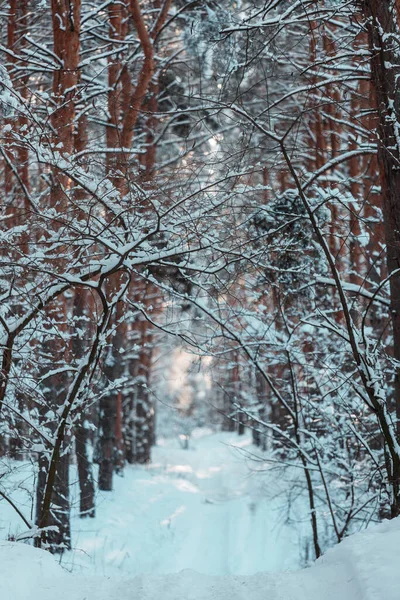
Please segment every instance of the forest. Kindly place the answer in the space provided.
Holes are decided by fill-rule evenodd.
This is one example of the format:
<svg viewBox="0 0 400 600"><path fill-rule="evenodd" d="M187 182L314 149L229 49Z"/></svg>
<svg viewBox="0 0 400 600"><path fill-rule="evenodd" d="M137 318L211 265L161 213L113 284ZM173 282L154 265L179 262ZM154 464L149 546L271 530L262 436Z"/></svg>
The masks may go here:
<svg viewBox="0 0 400 600"><path fill-rule="evenodd" d="M85 535L99 530L106 511L112 520L100 546L121 535L135 545L124 553L138 571L166 573L188 568L225 576L306 567L337 544L350 549L350 536L400 516L400 0L0 0L0 541L49 551L68 571L78 567L80 553L94 552ZM279 545L282 556L295 553L294 564L272 563L274 526L280 521L290 546ZM141 545L150 556L165 546L165 566L141 566ZM233 551L216 531L228 511ZM153 485L161 496L174 484L181 496L158 501L146 490ZM188 558L202 537L208 559ZM143 518L154 506L154 523L146 529ZM161 513L169 500L171 515ZM202 501L188 496L200 490ZM238 507L243 495L247 513Z"/></svg>

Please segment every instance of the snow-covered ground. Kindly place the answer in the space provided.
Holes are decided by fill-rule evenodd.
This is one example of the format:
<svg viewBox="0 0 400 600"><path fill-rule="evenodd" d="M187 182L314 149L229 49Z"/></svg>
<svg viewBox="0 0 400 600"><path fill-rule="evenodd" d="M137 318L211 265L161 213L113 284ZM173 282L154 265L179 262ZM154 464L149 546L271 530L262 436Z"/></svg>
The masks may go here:
<svg viewBox="0 0 400 600"><path fill-rule="evenodd" d="M226 433L213 434L199 429L191 439L188 451L181 448L178 438L162 440L154 450L152 464L145 467L126 467L123 477L115 477L115 492L98 494L96 520L73 518L73 544L76 550L63 558L64 566L77 572L83 572L130 577L141 574L161 574L176 573L184 569L194 569L199 572L214 575L237 574L248 575L262 571L275 571L298 567L300 562L298 530L286 524L287 510L286 495L279 493L279 484L275 485L273 495L268 487L268 480L277 478L272 474L268 477L253 470L259 466L246 456L246 450L251 448L249 437Z"/></svg>
<svg viewBox="0 0 400 600"><path fill-rule="evenodd" d="M131 579L76 575L63 571L50 554L19 543L0 542L0 598L10 600L156 600L250 600L351 600L398 600L400 596L400 570L398 566L398 550L400 543L400 519L371 528L366 532L352 536L330 551L312 567L296 572L259 574L247 577L206 575L187 570L171 575L144 575Z"/></svg>
<svg viewBox="0 0 400 600"><path fill-rule="evenodd" d="M158 600L260 600L400 600L400 570L398 566L398 549L400 545L400 519L373 528L349 538L331 550L311 568L296 571L301 562L299 534L308 535L306 508L296 494L292 495L290 513L297 526L287 521L287 502L290 482L277 480L274 471L259 473L260 464L248 458L253 449L249 437L199 431L193 437L188 450L181 449L178 439L161 440L154 452L153 462L150 466L126 468L124 477L116 477L114 493L99 493L96 519L73 518L73 551L64 554L61 567L51 555L24 544L0 541L0 600ZM14 498L27 515L32 477L30 465L17 463L17 469L6 480L15 482ZM21 532L24 528L11 508L3 500L0 504L0 537Z"/></svg>
<svg viewBox="0 0 400 600"><path fill-rule="evenodd" d="M276 471L260 472L265 466L249 458L249 453L254 452L250 437L226 433L213 433L208 430L196 430L193 435L188 450L183 449L178 438L160 440L153 453L153 463L144 467L126 467L123 477L115 476L114 492L98 492L96 519L80 519L77 514L78 494L76 471L72 469L73 486L72 551L62 555L62 566L76 573L124 577L146 574L167 574L189 569L212 575L245 575L297 568L301 565L301 551L304 540L299 539L302 530L309 538L307 506L293 499L289 516L297 525L288 524L288 482L279 481ZM27 517L31 517L32 499L28 493L33 487L32 464L11 463L11 474L2 480L9 490L13 481L10 495ZM14 537L27 529L13 509L0 500L0 538Z"/></svg>

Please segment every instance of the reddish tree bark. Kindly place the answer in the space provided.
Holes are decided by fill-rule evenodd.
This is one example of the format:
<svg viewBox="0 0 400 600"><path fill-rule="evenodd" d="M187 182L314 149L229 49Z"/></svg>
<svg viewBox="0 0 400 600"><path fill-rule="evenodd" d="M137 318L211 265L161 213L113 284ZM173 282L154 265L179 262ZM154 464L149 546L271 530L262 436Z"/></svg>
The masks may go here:
<svg viewBox="0 0 400 600"><path fill-rule="evenodd" d="M391 318L393 330L393 355L396 360L400 362L400 141L399 137L400 123L400 97L398 83L400 75L400 58L397 44L399 8L392 7L391 3L378 0L364 0L363 5L364 13L368 20L367 25L371 58L371 79L376 98L379 121L377 126L379 143L378 150L378 158L380 166L382 194L382 205L387 256L387 265L390 278ZM395 377L395 393L398 432L400 435L400 368L397 367ZM400 513L400 501L391 509L394 516Z"/></svg>
<svg viewBox="0 0 400 600"><path fill-rule="evenodd" d="M130 173L129 169L134 132L140 112L148 94L151 94L149 103L152 113L148 120L147 150L145 160L145 179L150 180L154 167L156 149L154 143L155 114L157 107L157 86L153 79L155 68L154 47L156 38L166 20L171 2L166 0L160 10L151 27L146 23L138 0L132 0L128 3L112 3L109 7L110 37L117 40L123 40L127 32L126 25L128 14L136 30L143 54L143 62L140 69L136 85L133 86L127 66L122 64L120 58L109 59L109 84L110 90L108 99L109 121L107 130L108 162L108 170L112 181L122 196L128 192L130 177L140 179L140 175ZM101 436L99 443L101 449L99 485L103 489L112 489L112 468L121 462L118 454L121 407L117 406L118 396L111 394L101 401ZM129 406L126 439L126 457L129 462L148 462L150 455L150 446L146 443L151 436L146 433L151 427L148 408L151 404L146 385L142 385L133 398L126 400ZM117 378L122 374L121 357L119 351L124 345L127 335L127 326L122 317L116 313L116 319L118 331L113 339L106 374L110 380ZM129 372L144 382L148 381L151 363L151 354L146 350L142 349L139 359L127 367ZM140 326L143 348L150 335L147 322ZM139 279L134 277L132 287L141 289ZM120 285L121 280L117 276L113 284L116 290ZM136 443L139 435L143 438L140 443ZM138 423L143 428L140 434Z"/></svg>
<svg viewBox="0 0 400 600"><path fill-rule="evenodd" d="M51 119L54 131L53 142L54 147L61 143L60 153L67 156L74 151L75 98L79 81L80 39L80 22L81 0L51 0L54 52L60 60L58 69L54 69L52 91L55 106ZM48 475L50 467L47 454L39 456L39 472L37 492L36 519L40 526L57 525L59 530L43 533L41 541L47 542L52 552L62 552L66 548L70 548L69 493L69 452L65 450L58 458L54 482L50 481ZM49 326L49 334L42 348L46 360L61 365L65 363L67 348L61 336L53 337L51 331L55 322L62 332L67 328L67 310L65 297L56 301L48 312ZM55 168L53 172L53 184L50 191L49 204L58 211L59 218L55 225L59 227L66 215L68 204L66 192L71 185L67 176ZM44 393L45 406L41 408L43 421L50 406L57 412L57 407L62 405L68 385L68 375L55 374L47 378ZM55 430L59 424L55 421L48 425ZM45 506L45 501L50 498L50 507Z"/></svg>

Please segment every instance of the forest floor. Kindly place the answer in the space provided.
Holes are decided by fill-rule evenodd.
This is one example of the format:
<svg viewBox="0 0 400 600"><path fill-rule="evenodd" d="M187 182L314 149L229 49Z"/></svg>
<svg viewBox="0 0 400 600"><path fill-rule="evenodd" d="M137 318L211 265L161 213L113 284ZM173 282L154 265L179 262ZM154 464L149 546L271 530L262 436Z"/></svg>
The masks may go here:
<svg viewBox="0 0 400 600"><path fill-rule="evenodd" d="M128 467L123 477L116 477L114 493L99 493L96 519L80 519L76 514L73 518L73 551L64 554L61 568L50 554L21 543L0 540L0 598L7 600L168 600L341 600L399 600L400 572L398 565L398 549L400 542L400 519L384 523L352 536L330 550L309 569L293 570L302 563L299 553L301 529L307 536L308 526L302 516L301 497L287 480L277 479L277 472L254 460L250 437L197 431L188 450L181 449L178 439L161 440L155 449L152 464L145 467ZM14 479L14 499L19 496L19 506L27 511L33 466L20 464L7 477L9 484ZM0 533L2 538L22 530L10 507L0 502ZM288 499L291 503L289 512L296 526L287 517Z"/></svg>
<svg viewBox="0 0 400 600"><path fill-rule="evenodd" d="M157 600L246 600L357 600L399 600L400 572L398 565L398 549L400 542L400 519L395 519L348 538L330 550L310 568L297 571L278 573L265 573L248 576L218 576L206 575L187 569L176 574L164 575L140 575L130 579L69 573L61 568L49 553L20 543L0 541L0 598L7 600Z"/></svg>
<svg viewBox="0 0 400 600"><path fill-rule="evenodd" d="M188 569L211 575L239 574L247 575L263 571L286 570L300 565L298 528L288 524L286 484L280 486L276 481L276 473L258 472L264 465L252 459L253 449L250 437L226 433L213 434L206 430L196 430L187 449L183 449L178 438L160 440L154 449L152 463L144 467L126 467L123 477L115 477L114 491L110 493L98 493L96 519L73 518L73 541L74 551L63 556L63 566L76 572L84 571L103 575L134 576L140 574L166 574Z"/></svg>
<svg viewBox="0 0 400 600"><path fill-rule="evenodd" d="M166 574L188 569L211 575L249 575L259 572L271 572L296 568L303 565L299 549L305 547L301 535L309 537L307 510L290 481L280 481L274 469L265 470L265 463L257 461L250 437L199 429L194 432L187 449L183 449L179 438L161 439L153 451L152 463L145 466L126 466L123 476L114 476L114 492L97 492L95 519L78 517L78 490L76 468L72 468L72 551L62 555L62 566L76 573L123 577L131 577L141 574ZM28 492L32 485L32 464L13 463L6 488L14 481L11 497L29 518L31 511L32 499ZM0 538L14 537L26 528L11 507L0 501Z"/></svg>

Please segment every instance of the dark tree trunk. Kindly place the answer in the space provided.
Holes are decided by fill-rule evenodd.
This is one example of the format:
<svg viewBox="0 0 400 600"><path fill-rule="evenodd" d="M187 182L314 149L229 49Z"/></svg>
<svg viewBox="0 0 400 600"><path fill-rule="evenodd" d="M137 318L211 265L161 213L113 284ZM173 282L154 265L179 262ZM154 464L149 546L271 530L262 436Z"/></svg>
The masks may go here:
<svg viewBox="0 0 400 600"><path fill-rule="evenodd" d="M99 489L105 491L111 491L113 488L113 473L117 464L118 456L116 433L117 420L118 390L111 390L100 399L99 436L97 445L98 451L99 473L98 481ZM122 304L119 302L115 315L115 323L118 324L107 355L104 362L103 369L104 374L108 383L117 381L123 375L123 366L121 354L125 338L126 330L125 324L123 323ZM114 292L121 283L119 277L114 286Z"/></svg>
<svg viewBox="0 0 400 600"><path fill-rule="evenodd" d="M50 513L47 523L48 527L57 527L56 531L51 530L47 532L45 538L48 549L53 553L60 553L71 548L70 512L69 493L69 468L70 456L68 451L58 459L56 477L52 497ZM46 454L40 453L38 463L38 477L36 491L36 522L39 523L41 519L43 500L49 466L48 458Z"/></svg>
<svg viewBox="0 0 400 600"><path fill-rule="evenodd" d="M113 487L113 475L116 458L116 439L115 435L116 423L116 408L117 406L115 394L110 394L100 400L100 416L99 423L100 435L98 444L99 452L99 468L98 485L100 490L105 491L112 491Z"/></svg>
<svg viewBox="0 0 400 600"><path fill-rule="evenodd" d="M135 462L139 464L145 464L151 461L152 432L151 415L151 402L147 386L147 381L144 374L143 378L140 378L137 385L136 418Z"/></svg>
<svg viewBox="0 0 400 600"><path fill-rule="evenodd" d="M152 336L148 321L142 321L141 326L141 349L138 361L137 379L135 389L135 433L134 456L134 461L139 464L145 464L151 461L151 449L154 435L153 428L153 413L152 402L149 390L152 356Z"/></svg>
<svg viewBox="0 0 400 600"><path fill-rule="evenodd" d="M85 421L75 427L75 446L79 479L80 495L80 517L95 517L95 491L92 464L90 457L89 446L90 442L89 429Z"/></svg>
<svg viewBox="0 0 400 600"><path fill-rule="evenodd" d="M126 459L129 464L145 464L151 461L151 449L155 442L155 428L153 404L149 389L151 374L153 333L147 320L139 319L134 325L132 332L132 342L140 347L139 355L129 361L129 372L132 383L132 388L126 401L124 434L125 454ZM142 296L147 303L149 290L142 291Z"/></svg>
<svg viewBox="0 0 400 600"><path fill-rule="evenodd" d="M240 433L242 430L242 416L236 405L239 400L239 366L237 353L233 353L230 357L230 363L226 368L226 372L225 381L223 387L223 406L222 410L223 414L222 430L232 432L236 430Z"/></svg>
<svg viewBox="0 0 400 600"><path fill-rule="evenodd" d="M52 141L54 145L62 144L62 152L69 154L73 152L74 142L73 137L75 121L75 104L74 100L79 80L80 36L80 20L81 4L80 0L70 1L61 0L51 2L51 13L53 29L53 51L60 60L58 66L53 72L52 90L55 106L51 118L54 134ZM64 439L59 456L57 451L50 466L47 455L39 455L39 470L36 511L37 522L43 528L56 525L59 530L43 533L37 545L45 543L52 552L60 552L71 547L69 492L69 453L67 449L68 440ZM43 356L45 360L44 376L56 366L61 368L66 365L67 348L61 336L57 337L51 334L55 322L60 331L65 333L67 329L66 308L66 299L63 298L48 311L49 335L43 344ZM41 407L41 421L53 434L57 432L59 413L68 385L68 377L65 373L46 377L43 395L44 401ZM69 180L65 174L53 169L54 182L50 189L49 204L55 210L62 213L66 210L64 188L68 188ZM49 472L50 467L55 468L54 481ZM49 418L51 411L54 416Z"/></svg>
<svg viewBox="0 0 400 600"><path fill-rule="evenodd" d="M141 393L137 403L136 416L136 433L135 462L139 464L145 464L151 461L151 434L148 422L148 395L146 392L142 394Z"/></svg>
<svg viewBox="0 0 400 600"><path fill-rule="evenodd" d="M223 418L221 427L222 431L231 432L235 432L235 420L234 416L235 412L233 405L234 400L233 393L229 384L225 383L225 386L223 383L221 388L222 402L222 414Z"/></svg>
<svg viewBox="0 0 400 600"><path fill-rule="evenodd" d="M36 523L42 527L58 527L57 531L48 531L36 540L38 544L45 543L52 553L61 553L66 549L71 549L70 517L69 484L69 467L70 457L68 449L69 439L64 439L63 450L57 460L56 469L48 510L44 506L44 499L50 465L49 460L49 450L38 455L38 474L36 494ZM65 372L54 374L44 380L43 400L39 410L39 421L48 434L50 438L54 437L58 427L59 410L63 403L65 392L68 388L69 375ZM53 337L51 335L43 342L40 357L44 376L52 369L64 366L64 348L59 344L55 344ZM55 305L49 316L51 320L63 315L64 304L62 300L61 303ZM59 329L64 329L64 324L61 320ZM58 353L54 355L55 349Z"/></svg>
<svg viewBox="0 0 400 600"><path fill-rule="evenodd" d="M238 410L237 420L238 422L238 435L244 435L245 431L245 417L244 413L240 410Z"/></svg>
<svg viewBox="0 0 400 600"><path fill-rule="evenodd" d="M90 435L89 423L85 420L85 415L81 415L78 423L74 430L75 436L75 448L78 471L80 494L80 517L95 517L95 490L91 454L89 450L90 439ZM75 294L73 311L74 315L75 333L72 337L72 350L75 360L79 360L87 350L85 341L79 332L87 330L86 322L84 318L85 314L85 296L83 292L78 289Z"/></svg>
<svg viewBox="0 0 400 600"><path fill-rule="evenodd" d="M400 115L400 93L399 88L400 66L400 55L398 47L398 7L387 1L377 0L364 0L363 5L365 15L368 19L367 25L371 55L371 77L376 99L378 118L378 158L381 174L383 220L387 253L387 266L390 277L391 316L393 331L393 357L400 362L400 272L396 272L400 269L400 144L399 137ZM395 377L395 397L397 417L397 430L400 435L400 368L397 367ZM393 516L400 514L400 472L393 472L397 493L393 502L392 511Z"/></svg>
<svg viewBox="0 0 400 600"><path fill-rule="evenodd" d="M122 472L124 465L125 459L125 455L123 435L123 412L122 393L120 390L117 395L116 402L116 428L115 432L116 440L116 457L115 468L116 472Z"/></svg>
<svg viewBox="0 0 400 600"><path fill-rule="evenodd" d="M258 416L261 421L265 421L267 395L266 392L266 383L264 378L258 370L255 375L256 379L256 386L258 410ZM252 435L252 440L254 444L261 449L265 451L266 449L266 437L267 433L262 424L256 422L253 424Z"/></svg>
<svg viewBox="0 0 400 600"><path fill-rule="evenodd" d="M133 386L126 401L126 408L124 418L125 423L124 432L125 458L129 464L135 464L135 448L136 426L135 422L136 420L136 392L139 362L138 357L129 361L129 374Z"/></svg>

